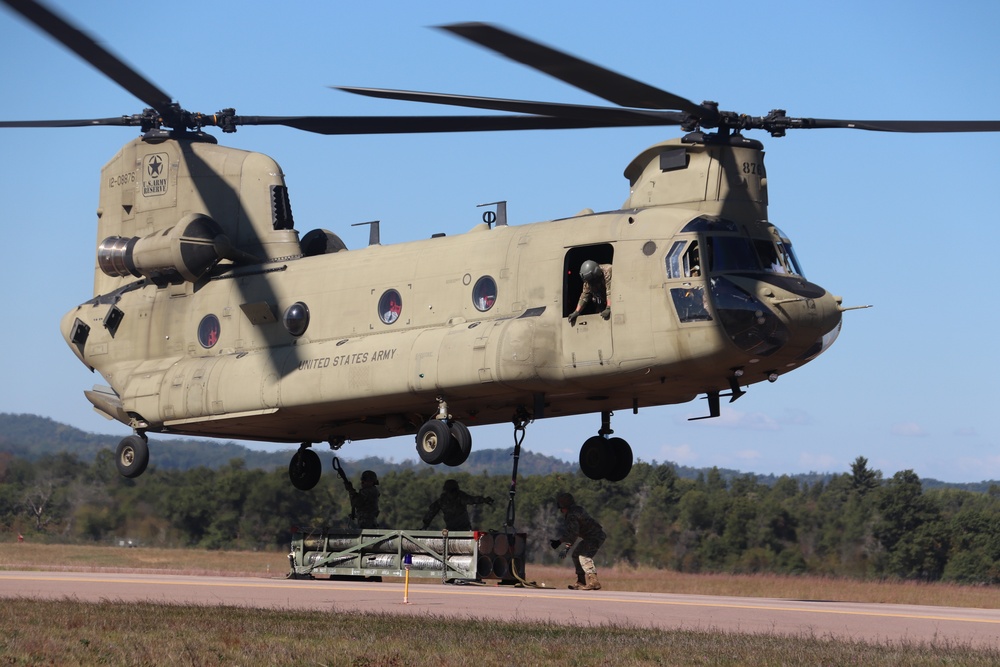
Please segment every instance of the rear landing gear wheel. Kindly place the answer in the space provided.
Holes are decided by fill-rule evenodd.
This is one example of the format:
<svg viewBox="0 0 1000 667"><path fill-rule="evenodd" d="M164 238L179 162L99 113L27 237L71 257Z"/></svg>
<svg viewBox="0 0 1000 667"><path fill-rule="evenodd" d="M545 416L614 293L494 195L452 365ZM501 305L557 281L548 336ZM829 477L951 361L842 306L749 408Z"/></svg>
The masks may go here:
<svg viewBox="0 0 1000 667"><path fill-rule="evenodd" d="M289 465L289 478L294 487L303 491L308 491L315 487L319 481L322 471L322 466L319 456L312 450L306 447L301 447L293 456Z"/></svg>
<svg viewBox="0 0 1000 667"><path fill-rule="evenodd" d="M605 479L612 482L617 482L625 479L631 470L633 463L633 454L630 446L624 439L615 437L608 439L598 435L587 439L581 448L580 455L580 468L584 475L590 479L597 480Z"/></svg>
<svg viewBox="0 0 1000 667"><path fill-rule="evenodd" d="M452 448L452 436L451 431L447 423L440 419L430 419L421 426L416 436L416 449L421 459L426 463L434 465L444 462Z"/></svg>
<svg viewBox="0 0 1000 667"><path fill-rule="evenodd" d="M472 448L472 436L467 426L460 422L456 421L452 421L449 426L452 440L450 444L451 449L445 457L443 462L446 466L455 467L462 465L467 460Z"/></svg>
<svg viewBox="0 0 1000 667"><path fill-rule="evenodd" d="M596 435L587 439L581 447L579 460L580 468L584 475L593 480L599 480L604 479L612 460L606 440L603 436Z"/></svg>
<svg viewBox="0 0 1000 667"><path fill-rule="evenodd" d="M605 477L608 481L615 482L621 481L627 477L633 465L633 454L630 445L624 439L615 437L606 441L606 446L610 455L611 462L609 466Z"/></svg>
<svg viewBox="0 0 1000 667"><path fill-rule="evenodd" d="M116 465L120 474L127 478L136 478L144 472L149 462L149 454L147 441L145 436L136 434L122 439L116 449Z"/></svg>

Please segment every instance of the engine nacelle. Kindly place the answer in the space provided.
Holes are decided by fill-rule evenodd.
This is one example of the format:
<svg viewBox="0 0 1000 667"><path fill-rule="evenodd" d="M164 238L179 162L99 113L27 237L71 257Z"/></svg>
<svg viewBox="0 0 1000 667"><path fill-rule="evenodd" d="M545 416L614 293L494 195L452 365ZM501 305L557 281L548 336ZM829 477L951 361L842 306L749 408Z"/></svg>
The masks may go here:
<svg viewBox="0 0 1000 667"><path fill-rule="evenodd" d="M102 241L98 249L98 265L104 273L113 277L124 277L130 275L137 277L166 278L178 275L190 283L198 280L221 259L219 240L226 241L217 222L203 215L191 214L175 226L142 238L138 237L126 238L115 236L109 237Z"/></svg>

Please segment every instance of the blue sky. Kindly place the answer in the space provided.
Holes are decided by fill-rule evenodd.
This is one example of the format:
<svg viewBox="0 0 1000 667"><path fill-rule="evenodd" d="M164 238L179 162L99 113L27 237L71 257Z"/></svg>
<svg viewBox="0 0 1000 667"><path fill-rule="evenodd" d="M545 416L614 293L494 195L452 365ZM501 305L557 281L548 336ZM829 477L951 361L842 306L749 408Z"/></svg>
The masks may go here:
<svg viewBox="0 0 1000 667"><path fill-rule="evenodd" d="M687 2L585 3L329 3L203 3L188 10L96 0L83 4L63 0L52 4L190 110L210 112L229 106L246 115L443 113L432 107L352 96L326 86L357 85L589 104L603 101L428 26L467 20L488 21L689 99L718 101L723 109L758 115L783 107L791 116L855 119L1000 119L1000 2L845 2L804 12L800 1L753 8L744 2L718 2L701 9ZM872 309L847 312L839 341L819 359L773 384L755 385L717 420L686 421L707 411L704 401L616 414L612 426L641 459L769 473L845 471L859 454L888 476L900 470L954 482L1000 479L1000 438L997 433L999 297L994 284L1000 236L997 191L1000 134L910 135L841 130L796 131L781 139L750 133L766 145L771 220L791 236L808 278L844 298L845 306L874 304ZM643 148L678 134L667 127L453 135L324 137L285 128L259 127L220 137L225 144L270 154L283 166L298 229L330 228L354 248L367 244L367 229L349 224L380 218L383 244L464 232L479 220L479 203L506 199L512 225L619 207L629 192L622 170ZM103 164L137 133L133 128L8 129L0 132L0 169L5 257L0 267L7 311L0 334L4 376L0 391L0 411L42 414L91 432L127 435L127 428L92 413L82 391L104 381L81 366L63 342L57 327L63 313L91 296L99 173ZM140 112L142 104L3 6L0 10L0 120L106 117ZM600 427L599 415L540 421L528 426L524 448L575 461L580 443ZM350 443L340 453L346 460L375 453L398 460L415 457L412 438ZM511 447L511 426L473 428L476 448Z"/></svg>

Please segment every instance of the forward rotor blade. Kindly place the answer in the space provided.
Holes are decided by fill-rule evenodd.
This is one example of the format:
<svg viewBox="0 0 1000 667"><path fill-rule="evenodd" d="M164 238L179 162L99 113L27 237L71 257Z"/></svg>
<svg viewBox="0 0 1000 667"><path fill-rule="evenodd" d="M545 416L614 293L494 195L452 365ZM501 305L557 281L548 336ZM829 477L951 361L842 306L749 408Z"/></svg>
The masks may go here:
<svg viewBox="0 0 1000 667"><path fill-rule="evenodd" d="M708 121L715 119L712 111L687 99L630 78L489 24L472 22L440 26L440 28L494 51L510 59L538 70L576 87L616 104L627 107L654 109L681 110L700 118L705 116Z"/></svg>
<svg viewBox="0 0 1000 667"><path fill-rule="evenodd" d="M131 117L114 117L113 118L66 120L46 120L24 121L0 121L0 128L54 128L77 127L100 126L133 126L141 124Z"/></svg>
<svg viewBox="0 0 1000 667"><path fill-rule="evenodd" d="M88 62L115 82L149 106L161 112L165 111L171 103L172 98L98 43L62 18L34 0L0 0Z"/></svg>
<svg viewBox="0 0 1000 667"><path fill-rule="evenodd" d="M801 118L793 120L792 128L810 129L839 128L889 132L920 133L976 132L995 132L1000 131L1000 121L948 120L848 120Z"/></svg>
<svg viewBox="0 0 1000 667"><path fill-rule="evenodd" d="M325 135L431 133L549 129L567 129L612 127L616 125L568 118L557 118L542 116L325 116L262 117L258 116L238 116L234 120L235 125L279 125Z"/></svg>
<svg viewBox="0 0 1000 667"><path fill-rule="evenodd" d="M338 90L370 97L494 110L587 121L626 126L643 125L677 125L685 120L686 114L680 112L606 107L518 100L402 90L338 86Z"/></svg>

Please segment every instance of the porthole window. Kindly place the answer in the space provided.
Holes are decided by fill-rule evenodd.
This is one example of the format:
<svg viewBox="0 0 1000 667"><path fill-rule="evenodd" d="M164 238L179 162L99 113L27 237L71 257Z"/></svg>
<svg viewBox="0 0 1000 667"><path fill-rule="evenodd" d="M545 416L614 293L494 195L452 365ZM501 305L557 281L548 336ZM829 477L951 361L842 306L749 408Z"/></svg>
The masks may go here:
<svg viewBox="0 0 1000 667"><path fill-rule="evenodd" d="M303 335L308 327L310 320L310 313L307 305L302 302L296 302L288 307L284 312L282 318L282 322L288 332L296 337Z"/></svg>
<svg viewBox="0 0 1000 667"><path fill-rule="evenodd" d="M218 342L221 329L219 320L214 314L209 314L202 318L198 328L198 339L201 346L207 349L211 348Z"/></svg>
<svg viewBox="0 0 1000 667"><path fill-rule="evenodd" d="M473 302L476 309L482 312L486 312L492 308L496 300L497 294L497 288L496 283L492 277L488 276L482 276L476 283L473 289Z"/></svg>
<svg viewBox="0 0 1000 667"><path fill-rule="evenodd" d="M390 289L383 293L378 305L379 315L382 322L386 324L393 324L399 317L402 305L401 297L398 291L394 289Z"/></svg>

